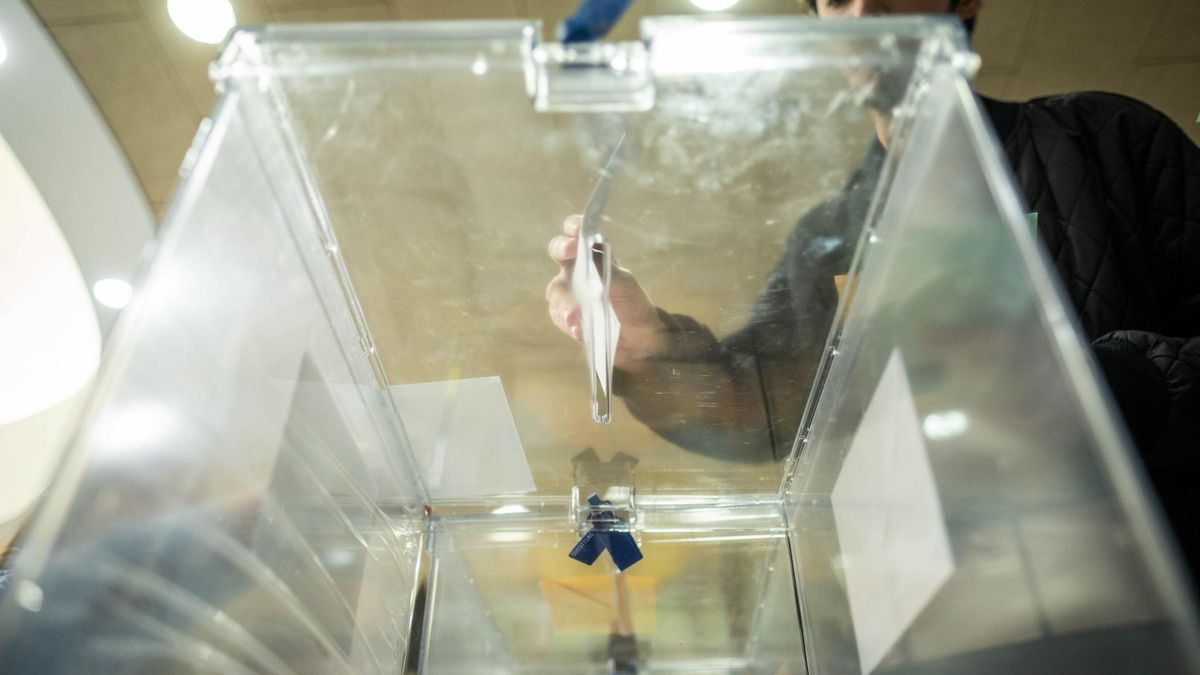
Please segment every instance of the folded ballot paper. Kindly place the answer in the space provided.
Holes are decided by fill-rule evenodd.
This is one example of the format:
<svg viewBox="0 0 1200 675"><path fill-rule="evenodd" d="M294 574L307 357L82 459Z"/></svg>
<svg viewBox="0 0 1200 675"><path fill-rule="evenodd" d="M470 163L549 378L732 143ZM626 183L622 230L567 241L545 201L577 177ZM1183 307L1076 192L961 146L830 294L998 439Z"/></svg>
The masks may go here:
<svg viewBox="0 0 1200 675"><path fill-rule="evenodd" d="M572 271L571 293L580 305L582 336L590 373L593 421L603 424L611 422L611 384L615 354L620 330L620 324L608 296L612 264L608 241L600 231L601 216L607 202L609 190L619 162L620 152L624 137L618 141L584 209L576 262Z"/></svg>

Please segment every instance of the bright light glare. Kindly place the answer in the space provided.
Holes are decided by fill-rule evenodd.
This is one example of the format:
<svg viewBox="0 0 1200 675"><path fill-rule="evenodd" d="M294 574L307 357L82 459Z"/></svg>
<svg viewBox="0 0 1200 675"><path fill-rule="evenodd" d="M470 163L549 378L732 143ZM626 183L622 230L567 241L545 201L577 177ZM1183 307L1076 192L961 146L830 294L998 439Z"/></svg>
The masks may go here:
<svg viewBox="0 0 1200 675"><path fill-rule="evenodd" d="M526 531L492 531L485 536L487 540L494 543L519 543L533 540L533 533Z"/></svg>
<svg viewBox="0 0 1200 675"><path fill-rule="evenodd" d="M17 591L17 600L26 609L32 612L39 612L43 606L44 594L41 588L35 583L27 580L23 580Z"/></svg>
<svg viewBox="0 0 1200 675"><path fill-rule="evenodd" d="M324 552L323 556L327 564L331 567L338 568L347 567L353 564L358 558L354 550L346 548L334 548Z"/></svg>
<svg viewBox="0 0 1200 675"><path fill-rule="evenodd" d="M727 10L737 3L738 0L691 0L692 4L698 8L704 11L714 12Z"/></svg>
<svg viewBox="0 0 1200 675"><path fill-rule="evenodd" d="M167 6L169 16L178 28L187 36L197 41L209 44L218 44L236 23L234 11L228 0L168 0Z"/></svg>
<svg viewBox="0 0 1200 675"><path fill-rule="evenodd" d="M528 513L529 509L523 505L515 504L510 504L499 507L492 511L493 514L498 515Z"/></svg>
<svg viewBox="0 0 1200 675"><path fill-rule="evenodd" d="M472 64L471 69L474 74L478 76L482 76L486 74L489 68L487 60L481 55L476 57L476 58Z"/></svg>
<svg viewBox="0 0 1200 675"><path fill-rule="evenodd" d="M0 36L0 64L4 63L7 57L7 48L3 40L2 36Z"/></svg>
<svg viewBox="0 0 1200 675"><path fill-rule="evenodd" d="M178 416L170 407L155 401L135 401L121 404L105 412L99 419L94 432L96 445L107 453L127 455L134 452L168 448L173 440L182 435Z"/></svg>
<svg viewBox="0 0 1200 675"><path fill-rule="evenodd" d="M939 440L958 436L965 432L968 426L968 417L964 412L957 410L950 410L930 414L923 419L922 429L927 437L932 440Z"/></svg>
<svg viewBox="0 0 1200 675"><path fill-rule="evenodd" d="M107 278L97 281L93 287L93 294L97 301L106 306L115 309L121 309L127 304L132 293L132 289L129 283L118 279Z"/></svg>

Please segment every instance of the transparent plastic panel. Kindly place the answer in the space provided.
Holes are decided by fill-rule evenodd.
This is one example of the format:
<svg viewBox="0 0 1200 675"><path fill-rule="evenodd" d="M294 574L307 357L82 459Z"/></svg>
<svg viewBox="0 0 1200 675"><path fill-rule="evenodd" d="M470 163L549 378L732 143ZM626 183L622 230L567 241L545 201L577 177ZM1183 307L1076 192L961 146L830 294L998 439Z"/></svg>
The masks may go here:
<svg viewBox="0 0 1200 675"><path fill-rule="evenodd" d="M936 70L897 163L875 230L869 233L860 267L852 273L853 296L787 499L810 669L814 673L1196 672L1194 612L1115 420L1019 207L1004 166L966 82L943 67Z"/></svg>
<svg viewBox="0 0 1200 675"><path fill-rule="evenodd" d="M659 22L646 25L649 44L536 46L534 28L519 23L273 30L241 37L216 69L230 81L268 81L281 117L332 228L432 497L462 500L510 493L566 499L573 487L573 458L591 448L604 462L621 452L639 460L635 490L644 498L760 494L775 497L837 301L836 294L798 298L812 317L799 332L781 326L778 302L764 296L776 265L789 250L848 265L857 236L825 232L816 220L797 230L797 218L841 189L875 144L868 106L899 102L922 41L953 41L947 24L904 20L886 26L805 22ZM581 214L604 175L606 198L588 212L615 268L608 296L620 325L598 333L616 339L590 352L554 328L542 293L558 271L546 248L572 214ZM469 486L454 473L491 464L523 468L509 476L478 476ZM595 424L593 398L612 396L611 424ZM638 304L619 283L632 274L649 295L649 304ZM471 383L488 377L499 382L486 397ZM616 364L609 392L603 364L610 356ZM710 54L729 54L719 65Z"/></svg>
<svg viewBox="0 0 1200 675"><path fill-rule="evenodd" d="M1080 343L1051 283L960 70L968 61L961 29L950 19L872 21L651 21L644 42L616 45L538 46L536 27L516 23L334 26L237 32L213 69L223 100L190 159L155 262L122 320L85 425L25 544L0 611L0 671L21 672L760 673L1186 671L1194 662L1192 609ZM559 270L546 245L578 213L590 238L584 254L590 350L552 325L543 291ZM870 110L888 110L924 90L913 125L901 124L889 155L877 144ZM790 483L780 483L814 381L821 390ZM599 531L609 548L586 567L568 556ZM612 541L635 542L644 558L617 575ZM869 211L881 167L886 198Z"/></svg>
<svg viewBox="0 0 1200 675"><path fill-rule="evenodd" d="M533 514L434 520L433 567L425 653L425 673L535 673L556 674L622 672L683 673L802 673L780 669L803 661L783 515L775 506L668 512L647 516L639 535L641 546L654 554L620 575L606 558L587 568L566 557L579 535L564 519Z"/></svg>
<svg viewBox="0 0 1200 675"><path fill-rule="evenodd" d="M259 672L395 672L405 653L423 525L420 486L402 471L400 433L355 336L352 317L328 271L310 274L304 249L322 252L317 229L297 215L300 200L284 205L290 173L274 135L250 133L253 117L237 93L228 93L213 118L167 223L159 252L119 325L96 394L69 458L22 547L0 615L0 670L7 672ZM391 503L394 516L384 516L377 502Z"/></svg>
<svg viewBox="0 0 1200 675"><path fill-rule="evenodd" d="M464 675L507 674L516 672L516 665L493 612L475 586L475 580L465 565L463 558L454 546L442 544L443 534L434 528L430 543L433 553L429 577L422 590L425 600L424 628L420 664L424 673L460 673ZM518 541L526 536L526 531L509 535ZM495 536L491 528L487 528L486 537Z"/></svg>

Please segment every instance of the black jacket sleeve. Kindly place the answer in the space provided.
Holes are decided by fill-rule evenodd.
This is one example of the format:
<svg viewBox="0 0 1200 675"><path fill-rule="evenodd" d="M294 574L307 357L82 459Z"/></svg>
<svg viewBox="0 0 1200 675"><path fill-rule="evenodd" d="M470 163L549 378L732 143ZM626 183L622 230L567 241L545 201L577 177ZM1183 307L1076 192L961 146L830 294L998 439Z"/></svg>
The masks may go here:
<svg viewBox="0 0 1200 675"><path fill-rule="evenodd" d="M614 390L621 395L633 415L668 440L695 452L741 461L764 461L784 458L790 453L839 300L835 277L846 273L858 242L885 154L883 147L875 143L860 168L837 195L804 213L790 234L783 255L773 269L743 328L721 339L691 317L659 311L678 345L641 384L615 372Z"/></svg>
<svg viewBox="0 0 1200 675"><path fill-rule="evenodd" d="M800 219L790 236L783 256L768 277L767 286L757 298L745 327L721 339L692 317L660 311L660 317L675 336L675 348L650 368L643 367L641 383L623 373L615 373L614 387L634 416L671 442L696 452L739 461L768 461L789 455L839 301L834 277L846 273L861 227L855 226L866 207L848 202L859 197L856 192L843 192L838 198L817 206Z"/></svg>
<svg viewBox="0 0 1200 675"><path fill-rule="evenodd" d="M1138 448L1147 477L1154 488L1191 571L1193 579L1200 579L1200 523L1194 515L1200 511L1200 490L1196 487L1200 474L1200 337L1174 338L1143 331L1115 331L1093 342L1093 353L1111 389L1115 401Z"/></svg>

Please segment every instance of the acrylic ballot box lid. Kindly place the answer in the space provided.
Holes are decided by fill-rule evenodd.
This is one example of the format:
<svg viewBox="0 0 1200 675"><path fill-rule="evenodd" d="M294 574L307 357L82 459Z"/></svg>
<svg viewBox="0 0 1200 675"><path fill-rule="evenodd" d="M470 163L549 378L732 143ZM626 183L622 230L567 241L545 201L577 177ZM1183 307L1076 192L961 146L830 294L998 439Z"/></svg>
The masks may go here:
<svg viewBox="0 0 1200 675"><path fill-rule="evenodd" d="M950 19L906 18L864 21L647 19L641 43L544 44L535 25L513 22L272 27L234 32L211 71L221 98L189 151L157 251L117 329L88 411L56 482L26 534L0 613L0 670L7 672L272 672L584 673L601 672L1178 672L1196 668L1195 608L1152 498L1042 253L968 79L979 63ZM622 574L567 558L594 533L630 540L645 558ZM561 334L548 314L547 285L557 276L580 303L580 340ZM581 215L585 255L563 271L547 254L548 242ZM645 325L665 325L671 346L638 360ZM875 113L892 118L887 150L876 139Z"/></svg>

